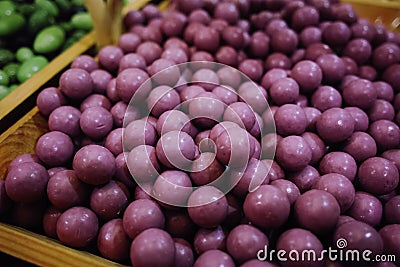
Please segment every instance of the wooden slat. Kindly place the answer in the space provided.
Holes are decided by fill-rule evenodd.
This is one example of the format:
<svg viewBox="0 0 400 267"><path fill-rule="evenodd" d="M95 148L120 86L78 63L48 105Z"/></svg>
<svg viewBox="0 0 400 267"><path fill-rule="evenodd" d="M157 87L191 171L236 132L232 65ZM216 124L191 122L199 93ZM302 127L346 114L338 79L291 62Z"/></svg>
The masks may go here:
<svg viewBox="0 0 400 267"><path fill-rule="evenodd" d="M34 153L35 149L35 145L38 138L43 134L48 131L47 122L45 118L39 114L37 107L35 107L18 121L16 123L0 136L0 179L4 179L6 174L8 165L13 159L19 155L27 153Z"/></svg>
<svg viewBox="0 0 400 267"><path fill-rule="evenodd" d="M26 261L40 266L57 267L61 266L78 267L112 267L123 267L123 265L113 262L87 252L81 251L67 247L56 241L41 235L30 232L20 228L0 223L0 250L6 253Z"/></svg>

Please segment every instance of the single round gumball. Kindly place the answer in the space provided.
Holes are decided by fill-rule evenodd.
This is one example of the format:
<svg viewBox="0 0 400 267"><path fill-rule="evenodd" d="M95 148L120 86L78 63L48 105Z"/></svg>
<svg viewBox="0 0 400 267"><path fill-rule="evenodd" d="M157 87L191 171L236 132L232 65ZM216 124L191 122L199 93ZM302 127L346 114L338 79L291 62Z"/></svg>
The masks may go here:
<svg viewBox="0 0 400 267"><path fill-rule="evenodd" d="M73 170L64 170L57 173L50 177L47 186L47 197L54 207L62 211L63 211L72 207L82 205L86 203L89 198L90 192L90 187L79 179Z"/></svg>
<svg viewBox="0 0 400 267"><path fill-rule="evenodd" d="M354 106L358 107L362 109L367 109L371 107L377 98L377 92L373 85L371 81L364 79L360 78L352 81L347 84L343 89L342 94L344 102L349 106Z"/></svg>
<svg viewBox="0 0 400 267"><path fill-rule="evenodd" d="M320 43L322 38L322 34L321 30L317 27L313 26L308 26L301 30L300 34L299 35L299 40L303 47L307 47L312 44L316 43Z"/></svg>
<svg viewBox="0 0 400 267"><path fill-rule="evenodd" d="M194 254L192 249L191 244L184 239L180 238L173 238L173 239L175 243L175 257L173 266L191 267L194 263Z"/></svg>
<svg viewBox="0 0 400 267"><path fill-rule="evenodd" d="M342 97L339 91L334 88L330 86L320 86L313 94L311 100L311 102L312 106L318 109L322 112L329 109L334 107L339 108L342 106Z"/></svg>
<svg viewBox="0 0 400 267"><path fill-rule="evenodd" d="M206 228L201 228L195 233L193 244L195 252L199 255L209 250L218 249L226 251L226 242L227 234L225 230L220 226L216 226L218 227L208 229Z"/></svg>
<svg viewBox="0 0 400 267"><path fill-rule="evenodd" d="M353 204L348 211L348 214L356 220L361 221L370 225L373 227L379 225L383 216L383 208L382 204L379 199L372 195L365 192L359 191L356 192Z"/></svg>
<svg viewBox="0 0 400 267"><path fill-rule="evenodd" d="M25 162L27 163L22 163L17 166L10 168L5 179L5 189L7 194L10 199L16 202L23 203L31 203L36 202L42 199L46 196L46 188L49 178L48 173L44 166L35 162Z"/></svg>
<svg viewBox="0 0 400 267"><path fill-rule="evenodd" d="M278 108L274 115L277 133L283 136L294 135L299 135L303 133L306 129L307 125L307 118L303 110L300 106L293 104L284 104Z"/></svg>
<svg viewBox="0 0 400 267"><path fill-rule="evenodd" d="M316 129L320 137L325 141L329 143L337 143L345 140L351 136L354 131L354 120L349 112L341 108L330 108L322 113L319 117L316 123Z"/></svg>
<svg viewBox="0 0 400 267"><path fill-rule="evenodd" d="M61 106L53 110L50 114L48 118L48 124L49 130L54 131L59 131L64 133L68 135L72 138L78 137L81 133L80 124L81 111L75 107L66 105L67 106Z"/></svg>
<svg viewBox="0 0 400 267"><path fill-rule="evenodd" d="M373 64L376 68L381 70L385 69L391 65L400 62L400 49L396 44L389 42L387 42L380 45L373 50L372 59Z"/></svg>
<svg viewBox="0 0 400 267"><path fill-rule="evenodd" d="M292 67L291 73L291 77L299 84L300 88L300 92L305 93L309 93L314 91L321 83L323 74L321 68L314 62L310 60L301 60Z"/></svg>
<svg viewBox="0 0 400 267"><path fill-rule="evenodd" d="M137 68L128 68L119 72L116 78L116 90L118 95L123 102L128 103L131 101L138 102L144 101L151 89L150 83L148 82L149 76L144 70Z"/></svg>
<svg viewBox="0 0 400 267"><path fill-rule="evenodd" d="M366 63L370 57L372 53L372 49L371 45L368 41L363 38L353 38L351 41L346 44L342 52L343 56L346 56L353 59L358 65L362 65Z"/></svg>
<svg viewBox="0 0 400 267"><path fill-rule="evenodd" d="M98 185L105 184L110 181L115 173L116 168L115 159L114 155L107 149L99 145L87 145L78 150L75 155L72 164L73 169L80 180L86 183L94 185Z"/></svg>
<svg viewBox="0 0 400 267"><path fill-rule="evenodd" d="M358 180L362 188L367 192L371 193L375 195L383 195L389 193L397 188L399 181L399 172L395 164L389 160L381 157L371 157L363 162L359 167L358 172Z"/></svg>
<svg viewBox="0 0 400 267"><path fill-rule="evenodd" d="M300 171L295 172L291 172L287 174L287 179L294 183L299 189L301 193L303 193L311 189L312 187L320 177L320 174L317 169L310 165L307 165L305 168Z"/></svg>
<svg viewBox="0 0 400 267"><path fill-rule="evenodd" d="M94 88L94 84L89 72L88 72L83 69L76 68L72 68L65 71L61 76L59 82L59 86L62 93L69 98L77 100L81 100L85 98L93 92Z"/></svg>
<svg viewBox="0 0 400 267"><path fill-rule="evenodd" d="M130 238L134 239L138 235L145 230L151 228L164 228L165 222L165 218L163 213L159 205L155 201L147 199L136 199L128 205L123 215L123 226L124 230Z"/></svg>
<svg viewBox="0 0 400 267"><path fill-rule="evenodd" d="M385 100L391 102L394 100L394 91L391 85L383 81L377 81L373 82L373 84L374 87L377 92L377 99L380 99Z"/></svg>
<svg viewBox="0 0 400 267"><path fill-rule="evenodd" d="M263 73L263 68L262 61L257 60L253 59L246 59L239 63L238 70L242 72L247 77L256 82L260 81L262 77Z"/></svg>
<svg viewBox="0 0 400 267"><path fill-rule="evenodd" d="M102 107L91 107L83 111L80 118L80 126L83 133L88 137L95 140L99 140L103 138L112 130L113 124L113 118L111 112L106 109Z"/></svg>
<svg viewBox="0 0 400 267"><path fill-rule="evenodd" d="M383 227L379 230L379 233L383 241L385 253L389 253L395 255L396 259L400 258L400 250L398 244L400 241L400 229L399 224L390 224ZM396 261L395 263L398 263L397 259Z"/></svg>
<svg viewBox="0 0 400 267"><path fill-rule="evenodd" d="M154 87L147 98L147 106L150 111L152 115L158 118L161 114L169 110L176 108L180 102L180 98L178 93L171 87L164 85Z"/></svg>
<svg viewBox="0 0 400 267"><path fill-rule="evenodd" d="M378 232L371 226L365 223L358 221L350 221L339 226L335 231L333 237L333 244L335 248L340 248L345 253L353 250L362 251L371 250L370 258L383 252L384 246L382 239ZM366 261L360 261L364 263Z"/></svg>
<svg viewBox="0 0 400 267"><path fill-rule="evenodd" d="M321 235L325 234L336 226L340 213L340 207L335 197L327 191L315 189L311 189L310 191L305 192L297 198L294 207L295 215L300 226L317 234ZM322 216L325 220L321 220Z"/></svg>
<svg viewBox="0 0 400 267"><path fill-rule="evenodd" d="M91 72L99 68L98 62L91 56L84 54L85 55L81 55L75 58L71 64L70 68L78 68L83 69L90 73Z"/></svg>
<svg viewBox="0 0 400 267"><path fill-rule="evenodd" d="M351 37L351 31L347 24L342 21L335 21L330 24L322 31L322 35L323 39L328 45L333 46L342 46L347 44Z"/></svg>
<svg viewBox="0 0 400 267"><path fill-rule="evenodd" d="M273 35L271 37L271 48L276 52L281 52L285 54L289 54L293 53L296 48L297 48L299 40L298 41L298 36L295 31L289 28L282 28L282 29L275 31Z"/></svg>
<svg viewBox="0 0 400 267"><path fill-rule="evenodd" d="M156 155L156 151L154 147L146 145L141 145L132 149L127 156L126 163L130 173L135 181L140 184L151 182L153 182L159 174L160 170L160 165Z"/></svg>
<svg viewBox="0 0 400 267"><path fill-rule="evenodd" d="M353 185L348 178L340 174L334 173L330 173L321 176L314 184L312 187L314 189L323 190L327 192L332 194L336 199L340 207L340 212L342 213L348 210L352 205L354 201L355 195L355 189Z"/></svg>
<svg viewBox="0 0 400 267"><path fill-rule="evenodd" d="M157 133L155 127L151 124L149 120L138 119L131 122L125 127L124 135L122 140L124 149L129 151L139 146L144 145L154 146L157 141Z"/></svg>
<svg viewBox="0 0 400 267"><path fill-rule="evenodd" d="M193 191L188 200L188 213L193 222L198 225L205 228L210 228L218 226L226 217L228 213L228 203L224 193L217 188L213 186L203 186Z"/></svg>
<svg viewBox="0 0 400 267"><path fill-rule="evenodd" d="M289 171L299 171L305 168L310 162L312 158L312 152L310 147L304 138L298 136L289 136L282 139L277 143L276 152L276 159L279 164L285 169Z"/></svg>
<svg viewBox="0 0 400 267"><path fill-rule="evenodd" d="M300 7L294 11L291 18L292 20L292 25L294 29L299 31L300 30L306 27L318 25L320 18L319 12L318 11L314 6L310 6L306 5L307 6Z"/></svg>
<svg viewBox="0 0 400 267"><path fill-rule="evenodd" d="M371 122L377 121L380 120L393 120L395 116L395 111L393 105L388 101L380 99L376 99L368 111L368 116Z"/></svg>
<svg viewBox="0 0 400 267"><path fill-rule="evenodd" d="M278 228L284 224L287 220L289 216L290 208L290 203L286 193L274 186L270 185L262 185L255 190L247 194L243 206L243 210L245 215L247 219L255 225L263 229L274 229Z"/></svg>
<svg viewBox="0 0 400 267"><path fill-rule="evenodd" d="M107 221L113 219L117 218L122 216L130 200L130 194L127 187L123 183L116 181L112 180L105 185L94 188L91 194L90 199L90 207L98 216L98 217Z"/></svg>
<svg viewBox="0 0 400 267"><path fill-rule="evenodd" d="M118 69L119 63L124 54L122 49L120 47L112 45L106 45L99 50L98 57L98 61L100 66L109 71L112 72L116 71Z"/></svg>
<svg viewBox="0 0 400 267"><path fill-rule="evenodd" d="M129 258L129 254L131 241L124 231L122 221L122 219L114 219L105 223L99 230L97 241L97 246L102 256L108 259L116 261L123 261Z"/></svg>
<svg viewBox="0 0 400 267"><path fill-rule="evenodd" d="M99 227L98 219L94 212L87 208L79 206L75 206L63 212L59 218L57 222L57 236L61 242L70 246L79 248L88 246L90 243L96 239Z"/></svg>
<svg viewBox="0 0 400 267"><path fill-rule="evenodd" d="M235 102L230 105L226 108L223 116L223 120L225 121L229 121L233 122L237 124L248 131L250 131L253 127L256 122L256 119L255 114L253 110L250 105L244 102Z"/></svg>
<svg viewBox="0 0 400 267"><path fill-rule="evenodd" d="M82 112L91 107L102 107L108 110L110 110L112 105L110 101L105 95L97 93L95 94L93 94L87 97L81 102L80 107L80 111Z"/></svg>
<svg viewBox="0 0 400 267"><path fill-rule="evenodd" d="M175 243L171 236L165 231L161 229L155 228L150 228L140 233L133 241L130 248L130 255L131 265L139 267L152 266L167 267L171 266L174 262L175 254Z"/></svg>
<svg viewBox="0 0 400 267"><path fill-rule="evenodd" d="M139 35L138 35L134 33L128 32L121 35L118 40L118 46L123 50L124 54L130 53L135 52L138 46L141 42L142 41Z"/></svg>
<svg viewBox="0 0 400 267"><path fill-rule="evenodd" d="M269 94L272 100L278 105L280 105L294 103L299 96L299 86L295 80L291 78L286 77L284 78L279 79L272 84L269 90Z"/></svg>
<svg viewBox="0 0 400 267"><path fill-rule="evenodd" d="M397 148L400 144L400 130L399 126L395 123L391 121L387 120L379 120L374 122L369 126L368 133L374 138L379 150L383 151L385 150Z"/></svg>
<svg viewBox="0 0 400 267"><path fill-rule="evenodd" d="M376 156L377 152L377 148L375 140L368 134L364 132L354 132L351 137L347 140L346 140L342 149L343 151L348 153L349 154L358 162L362 162L367 159Z"/></svg>
<svg viewBox="0 0 400 267"><path fill-rule="evenodd" d="M56 166L65 165L69 163L73 156L74 150L74 145L70 137L64 133L57 131L52 131L42 135L37 141L35 147L35 151L40 160L45 164L49 166Z"/></svg>
<svg viewBox="0 0 400 267"><path fill-rule="evenodd" d="M196 146L192 137L186 133L182 131L178 131L174 130L166 133L160 137L156 145L156 154L159 161L165 166L169 168L177 168L181 170L187 170L195 157L195 150Z"/></svg>
<svg viewBox="0 0 400 267"><path fill-rule="evenodd" d="M345 65L343 61L340 57L335 54L323 54L317 58L316 62L320 67L322 71L323 75L323 81L327 84L331 84L333 85L338 83L342 80L345 75Z"/></svg>
<svg viewBox="0 0 400 267"><path fill-rule="evenodd" d="M345 152L335 151L336 152L331 152L325 155L322 159L319 164L319 169L321 174L336 173L341 174L345 176L352 182L354 181L357 171L357 166L356 162L353 157L349 154Z"/></svg>
<svg viewBox="0 0 400 267"><path fill-rule="evenodd" d="M48 87L44 89L43 89L38 95L36 99L36 104L40 113L45 116L49 116L51 112L57 108L67 104L67 98L63 94L59 88L53 87Z"/></svg>
<svg viewBox="0 0 400 267"><path fill-rule="evenodd" d="M185 172L177 170L167 170L162 172L155 181L152 190L152 196L163 206L167 208L182 207L186 206L188 198L192 192L192 183L189 176Z"/></svg>
<svg viewBox="0 0 400 267"><path fill-rule="evenodd" d="M227 85L233 88L237 88L238 85L243 86L254 86L254 83L251 81L245 82L241 84L240 85L241 81L242 75L237 69L230 67L221 67L216 72L219 79L220 84L223 85Z"/></svg>
<svg viewBox="0 0 400 267"><path fill-rule="evenodd" d="M209 250L204 253L198 257L193 266L196 267L218 266L230 267L234 267L235 265L234 261L229 254L220 250Z"/></svg>
<svg viewBox="0 0 400 267"><path fill-rule="evenodd" d="M278 52L274 52L267 56L265 63L265 68L267 71L272 69L277 68L289 70L291 67L292 63L290 59L285 54Z"/></svg>
<svg viewBox="0 0 400 267"><path fill-rule="evenodd" d="M239 263L242 263L251 259L256 259L258 251L264 249L264 247L269 245L268 237L264 233L254 226L242 224L232 229L228 236L226 240L228 253L232 256L235 261Z"/></svg>
<svg viewBox="0 0 400 267"><path fill-rule="evenodd" d="M121 59L119 63L118 74L122 72L124 70L131 68L135 68L140 69L145 71L147 66L146 63L145 58L142 56L136 53L126 53ZM151 71L150 68L149 71ZM116 79L115 82L116 84Z"/></svg>
<svg viewBox="0 0 400 267"><path fill-rule="evenodd" d="M236 49L236 50L240 50L244 48L246 45L245 35L248 32L244 32L240 27L236 26L231 26L227 25L229 26L224 27L223 31L221 31L222 40L228 45ZM250 42L250 36L248 36L248 42ZM247 54L246 57L247 59Z"/></svg>
<svg viewBox="0 0 400 267"><path fill-rule="evenodd" d="M276 248L279 251L285 251L286 256L292 251L297 251L301 255L306 251L314 251L317 258L320 257L323 250L323 246L320 240L311 232L307 230L300 228L294 228L287 230L281 234L277 241ZM299 261L295 261L292 259L281 263L281 266L286 267L294 266L305 267L321 267L325 264L321 261L313 261L306 258Z"/></svg>
<svg viewBox="0 0 400 267"><path fill-rule="evenodd" d="M384 216L386 220L389 224L399 224L400 220L400 196L396 196L398 195L394 196L385 203L384 208Z"/></svg>
<svg viewBox="0 0 400 267"><path fill-rule="evenodd" d="M94 93L104 95L106 92L108 84L113 77L110 73L105 70L101 69L98 69L91 72L90 71L90 76L92 77L94 88L93 86L93 91Z"/></svg>
<svg viewBox="0 0 400 267"><path fill-rule="evenodd" d="M203 27L199 28L196 34L193 39L194 45L200 50L206 51L211 53L216 51L218 48L220 44L220 36L218 32L214 29L206 26L207 27Z"/></svg>

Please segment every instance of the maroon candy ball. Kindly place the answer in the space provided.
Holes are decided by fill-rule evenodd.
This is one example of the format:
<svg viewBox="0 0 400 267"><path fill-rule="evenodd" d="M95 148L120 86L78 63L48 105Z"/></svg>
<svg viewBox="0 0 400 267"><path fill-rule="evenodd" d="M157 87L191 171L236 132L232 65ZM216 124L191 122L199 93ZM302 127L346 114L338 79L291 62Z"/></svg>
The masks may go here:
<svg viewBox="0 0 400 267"><path fill-rule="evenodd" d="M389 160L381 157L373 157L364 161L360 166L358 172L358 176L361 187L366 191L373 194L378 195L383 195L389 193L395 189L396 189L399 183L399 172L395 164Z"/></svg>
<svg viewBox="0 0 400 267"><path fill-rule="evenodd" d="M316 124L316 128L319 135L323 140L329 143L335 143L340 142L345 140L353 134L354 128L354 120L350 113L344 109L334 107L336 108L331 108L325 111L321 115L317 120Z"/></svg>
<svg viewBox="0 0 400 267"><path fill-rule="evenodd" d="M84 247L89 245L92 241L96 239L99 227L98 219L94 212L89 209L84 207L77 206L69 209L62 213L57 222L57 235L60 241L63 243L73 247Z"/></svg>
<svg viewBox="0 0 400 267"><path fill-rule="evenodd" d="M291 171L298 171L304 169L310 162L312 158L312 151L305 139L299 136L288 136L279 141L276 148L276 159L279 164L284 168Z"/></svg>
<svg viewBox="0 0 400 267"><path fill-rule="evenodd" d="M9 170L5 179L5 189L7 194L10 199L16 202L27 203L35 202L42 199L46 194L46 188L49 178L48 172L41 164L34 162L26 162L14 167Z"/></svg>
<svg viewBox="0 0 400 267"><path fill-rule="evenodd" d="M87 145L76 152L73 161L72 165L79 179L86 183L97 185L104 184L110 181L115 172L116 167L114 155L107 149L99 145Z"/></svg>
<svg viewBox="0 0 400 267"><path fill-rule="evenodd" d="M70 98L79 100L83 99L92 93L94 89L94 84L89 72L83 69L76 68L72 68L65 71L61 76L59 82L61 92L65 95Z"/></svg>
<svg viewBox="0 0 400 267"><path fill-rule="evenodd" d="M286 193L280 189L274 186L270 185L262 185L255 190L251 192L246 196L243 206L243 210L245 215L247 219L255 225L264 229L274 229L278 228L284 224L287 220L289 216L290 208L290 203Z"/></svg>

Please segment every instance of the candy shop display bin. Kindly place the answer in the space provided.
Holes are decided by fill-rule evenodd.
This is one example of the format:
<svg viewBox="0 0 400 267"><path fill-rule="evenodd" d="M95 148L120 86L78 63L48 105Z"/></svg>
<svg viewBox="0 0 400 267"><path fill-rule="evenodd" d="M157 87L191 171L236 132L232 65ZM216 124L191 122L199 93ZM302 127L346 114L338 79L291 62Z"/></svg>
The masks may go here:
<svg viewBox="0 0 400 267"><path fill-rule="evenodd" d="M63 70L67 68L76 56L86 53L94 53L96 46L95 33L91 32L67 50L57 57L33 77L11 93L0 102L0 179L5 179L8 165L16 156L26 153L33 153L36 141L42 134L48 131L46 119L39 113L34 101L40 89L56 84ZM83 251L65 246L58 241L6 223L0 223L0 251L34 264L45 266L123 266L123 265L110 261L87 251ZM379 21L383 23L391 30L399 31L400 19L400 1L380 1L344 0L343 2L352 4L359 15L374 22ZM163 2L159 8L167 6L168 2ZM143 4L149 1L137 1Z"/></svg>

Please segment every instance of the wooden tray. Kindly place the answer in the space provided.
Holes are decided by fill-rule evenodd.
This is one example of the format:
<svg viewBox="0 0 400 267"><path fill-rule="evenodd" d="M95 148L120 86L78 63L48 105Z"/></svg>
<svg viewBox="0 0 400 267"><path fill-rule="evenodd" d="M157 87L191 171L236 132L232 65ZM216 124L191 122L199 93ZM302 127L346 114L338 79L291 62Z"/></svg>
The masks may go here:
<svg viewBox="0 0 400 267"><path fill-rule="evenodd" d="M400 0L342 0L342 2L352 4L357 13L361 18L365 18L373 22L378 22L386 25L387 29L397 32L400 32Z"/></svg>
<svg viewBox="0 0 400 267"><path fill-rule="evenodd" d="M64 266L89 267L98 266L123 266L90 253L70 248L63 245L59 242L55 240L8 224L0 223L0 251L34 264L42 266ZM37 108L34 104L27 111L18 113L11 116L19 116L11 125L0 132L0 179L4 179L9 163L17 156L24 153L33 153L36 141L42 134L48 131L46 119L39 113ZM63 53L53 61L45 68L2 101L0 103L0 118L2 122L8 116L22 103L28 98L27 95L34 95L39 89L49 85L52 79L58 75L60 71L67 67L72 60L78 55L86 52L95 45L94 34L95 33L91 32L68 50L68 53ZM367 1L346 0L343 2L351 2L362 6L355 6L358 13L363 8L367 8L369 14L359 13L360 17L373 18L374 5L365 6ZM397 1L394 5L389 7L385 4L384 8L395 9L396 16L399 16L398 12L400 3ZM135 1L137 6L132 6L137 8L149 1L145 0ZM164 1L159 5L160 9L166 8L169 1ZM4 125L1 121L0 128ZM376 3L380 1L370 1Z"/></svg>

